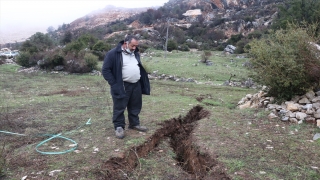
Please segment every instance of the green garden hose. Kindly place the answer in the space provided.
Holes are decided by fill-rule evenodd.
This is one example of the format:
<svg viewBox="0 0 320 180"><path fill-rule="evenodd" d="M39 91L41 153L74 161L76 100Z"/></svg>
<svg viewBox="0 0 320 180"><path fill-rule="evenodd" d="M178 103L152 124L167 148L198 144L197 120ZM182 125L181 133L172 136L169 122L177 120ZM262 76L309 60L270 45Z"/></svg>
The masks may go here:
<svg viewBox="0 0 320 180"><path fill-rule="evenodd" d="M42 154L48 155L52 155L63 154L74 151L77 147L78 145L74 140L67 138L63 136L62 135L61 137L62 133L55 135L46 134L42 136L47 136L51 137L39 143L36 147L36 151ZM55 138L59 138L64 139L73 143L75 145L72 148L65 151L55 152L44 152L37 149L45 143ZM0 131L0 133L3 133L15 135L25 136L27 135L16 133L5 131ZM74 130L76 130L84 126L85 125L90 125L91 123L91 117L87 122L87 123L81 126L76 129ZM72 131L68 132L64 134L70 134Z"/></svg>

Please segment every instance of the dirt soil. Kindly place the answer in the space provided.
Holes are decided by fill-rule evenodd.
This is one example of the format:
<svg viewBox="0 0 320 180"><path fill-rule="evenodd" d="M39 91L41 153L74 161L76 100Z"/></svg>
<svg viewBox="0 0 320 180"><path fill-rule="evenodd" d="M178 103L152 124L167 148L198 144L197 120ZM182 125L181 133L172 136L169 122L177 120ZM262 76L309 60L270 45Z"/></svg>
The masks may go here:
<svg viewBox="0 0 320 180"><path fill-rule="evenodd" d="M216 157L211 157L208 153L198 151L199 148L193 143L192 133L198 120L205 118L211 115L200 106L196 106L191 109L185 117L173 118L162 123L162 128L158 129L147 141L140 145L129 149L124 157L114 157L103 163L97 172L95 172L99 179L128 179L127 175L137 167L139 163L139 158L144 157L158 146L163 139L170 138L170 145L176 154L176 158L177 164L181 166L189 175L188 179L214 180L231 179L224 171L223 165L217 161Z"/></svg>

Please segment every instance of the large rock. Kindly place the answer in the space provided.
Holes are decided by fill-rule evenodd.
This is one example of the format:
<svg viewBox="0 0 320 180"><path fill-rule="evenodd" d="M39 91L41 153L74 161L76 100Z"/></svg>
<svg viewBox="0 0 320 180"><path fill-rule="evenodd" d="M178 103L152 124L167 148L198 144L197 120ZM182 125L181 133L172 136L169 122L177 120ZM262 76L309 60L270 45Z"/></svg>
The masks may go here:
<svg viewBox="0 0 320 180"><path fill-rule="evenodd" d="M233 54L236 49L236 47L232 45L227 45L225 49L224 50L224 51L229 53L232 54Z"/></svg>
<svg viewBox="0 0 320 180"><path fill-rule="evenodd" d="M320 102L320 96L316 97L315 97L311 100L313 103Z"/></svg>
<svg viewBox="0 0 320 180"><path fill-rule="evenodd" d="M299 101L300 104L310 104L310 100L309 102L308 98L305 97L300 100Z"/></svg>
<svg viewBox="0 0 320 180"><path fill-rule="evenodd" d="M311 101L315 96L315 95L314 91L310 91L305 94L307 98Z"/></svg>

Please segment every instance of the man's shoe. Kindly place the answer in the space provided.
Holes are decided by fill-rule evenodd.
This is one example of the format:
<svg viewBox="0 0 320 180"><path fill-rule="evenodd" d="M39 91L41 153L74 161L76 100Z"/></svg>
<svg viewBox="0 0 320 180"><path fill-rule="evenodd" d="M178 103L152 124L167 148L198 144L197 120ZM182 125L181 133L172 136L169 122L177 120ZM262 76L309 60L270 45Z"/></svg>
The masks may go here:
<svg viewBox="0 0 320 180"><path fill-rule="evenodd" d="M115 131L115 134L117 138L122 139L125 137L124 130L122 127L117 127Z"/></svg>
<svg viewBox="0 0 320 180"><path fill-rule="evenodd" d="M139 126L128 127L131 129L133 129L139 131L144 132L148 131L148 128L147 127L138 125Z"/></svg>

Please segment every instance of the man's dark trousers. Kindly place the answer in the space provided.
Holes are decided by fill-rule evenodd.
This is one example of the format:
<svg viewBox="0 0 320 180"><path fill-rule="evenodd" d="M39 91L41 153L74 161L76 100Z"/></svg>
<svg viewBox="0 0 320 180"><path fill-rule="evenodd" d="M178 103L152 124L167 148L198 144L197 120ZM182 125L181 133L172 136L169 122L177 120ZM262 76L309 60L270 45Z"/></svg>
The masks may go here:
<svg viewBox="0 0 320 180"><path fill-rule="evenodd" d="M126 97L124 98L119 99L115 98L112 96L113 102L113 120L114 128L121 127L125 130L125 124L126 126L124 112L127 107L129 123L129 128L132 127L140 125L139 116L142 106L142 95L140 81L139 81L135 83L132 83L124 82L124 86L126 93Z"/></svg>

